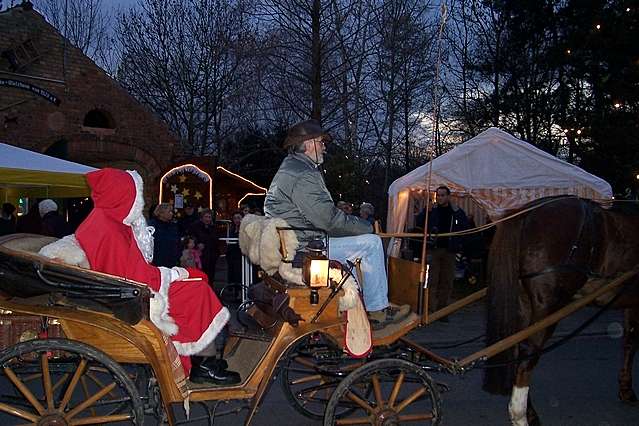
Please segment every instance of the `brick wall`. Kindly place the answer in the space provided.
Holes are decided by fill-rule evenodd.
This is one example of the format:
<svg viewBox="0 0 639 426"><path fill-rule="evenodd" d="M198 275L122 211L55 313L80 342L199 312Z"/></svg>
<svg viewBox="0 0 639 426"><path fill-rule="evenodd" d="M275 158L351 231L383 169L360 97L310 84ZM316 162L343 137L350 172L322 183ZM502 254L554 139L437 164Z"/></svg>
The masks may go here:
<svg viewBox="0 0 639 426"><path fill-rule="evenodd" d="M36 11L17 6L0 13L0 52L11 50L30 41L38 53L37 58L18 69L13 69L8 58L0 57L0 79L10 79L34 85L55 95L60 101L59 106L29 91L12 87L0 86L0 141L42 153L59 140L67 141L69 160L97 167L110 166L124 168L134 168L139 171L145 180L147 201L155 200L161 170L169 165L177 142L166 125L133 98L102 70L78 49L65 42L60 33L54 28ZM111 120L112 128L83 127L86 114L93 109L99 110Z"/></svg>

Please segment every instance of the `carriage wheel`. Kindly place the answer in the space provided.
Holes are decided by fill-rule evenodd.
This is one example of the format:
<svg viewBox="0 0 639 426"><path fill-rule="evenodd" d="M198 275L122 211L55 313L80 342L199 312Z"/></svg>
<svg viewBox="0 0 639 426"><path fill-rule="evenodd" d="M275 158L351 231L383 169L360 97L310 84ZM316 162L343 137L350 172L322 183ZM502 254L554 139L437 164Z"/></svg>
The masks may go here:
<svg viewBox="0 0 639 426"><path fill-rule="evenodd" d="M0 410L7 418L1 423L28 424L40 426L61 426L120 423L142 425L144 421L143 406L137 390L124 369L104 353L88 345L75 341L63 339L45 339L23 342L15 345L0 353L0 389L16 388L18 397L6 394L0 395Z"/></svg>
<svg viewBox="0 0 639 426"><path fill-rule="evenodd" d="M326 336L319 333L305 337L292 347L285 358L280 377L283 391L287 399L296 411L309 418L322 420L329 399L339 382L352 371L364 364L364 360L348 358L339 347ZM346 414L351 409L347 409L336 412L338 417Z"/></svg>
<svg viewBox="0 0 639 426"><path fill-rule="evenodd" d="M337 386L328 403L324 418L324 426L341 425L358 425L392 426L403 424L422 424L438 425L441 421L441 402L439 394L431 378L417 365L404 360L392 359L380 359L366 364L354 371ZM364 395L359 390L368 386L373 389L372 395ZM337 411L352 408L347 416L336 416Z"/></svg>

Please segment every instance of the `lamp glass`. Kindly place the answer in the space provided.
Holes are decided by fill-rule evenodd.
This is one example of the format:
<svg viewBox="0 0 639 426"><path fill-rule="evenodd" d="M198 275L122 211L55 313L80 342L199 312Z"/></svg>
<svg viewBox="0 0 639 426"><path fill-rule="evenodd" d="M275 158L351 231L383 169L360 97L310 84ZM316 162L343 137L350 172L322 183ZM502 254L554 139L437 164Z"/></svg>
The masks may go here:
<svg viewBox="0 0 639 426"><path fill-rule="evenodd" d="M325 259L312 259L310 267L310 280L309 285L312 287L328 287L329 264L329 260Z"/></svg>

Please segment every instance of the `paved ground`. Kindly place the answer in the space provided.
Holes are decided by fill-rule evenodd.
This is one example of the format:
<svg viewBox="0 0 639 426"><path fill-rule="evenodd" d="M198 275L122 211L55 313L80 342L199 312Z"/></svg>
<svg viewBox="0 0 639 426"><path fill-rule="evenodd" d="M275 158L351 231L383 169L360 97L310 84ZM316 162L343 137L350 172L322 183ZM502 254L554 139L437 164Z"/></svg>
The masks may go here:
<svg viewBox="0 0 639 426"><path fill-rule="evenodd" d="M620 312L607 312L579 336L544 357L535 371L531 394L536 408L544 425L559 426L624 426L639 425L639 406L632 406L619 402L616 396L617 386L617 374L621 361L621 335L622 317ZM452 388L450 392L443 394L444 425L471 425L475 426L510 425L507 414L508 397L490 395L481 389L482 369L475 369L460 377L453 377L447 374L435 374L435 380L447 383ZM451 317L449 323L436 323L410 333L410 337L419 343L447 356L460 358L484 347L483 339L455 348L444 348L484 334L484 308L481 302L460 311ZM288 424L303 425L322 424L301 416L290 406L280 388L279 378L275 378L254 421L254 425L271 425ZM596 312L596 308L588 308L561 322L555 336L565 335L574 329ZM216 421L216 425L234 425L243 421L245 417L241 414L222 417ZM639 373L634 372L635 383L639 383ZM639 394L639 385L635 386Z"/></svg>
<svg viewBox="0 0 639 426"><path fill-rule="evenodd" d="M617 387L616 380L621 360L621 314L617 312L607 312L578 337L543 357L535 373L531 392L535 405L544 425L561 426L624 426L639 425L639 406L631 406L620 403L616 396ZM485 393L481 388L482 371L476 368L460 378L438 373L433 379L449 384L451 391L443 394L443 425L508 425L507 408L508 398ZM484 316L483 305L479 303L463 310L452 316L449 323L436 323L413 332L409 336L419 343L449 357L462 357L482 348L484 344L482 338L469 344L453 348L444 348L484 334ZM253 425L307 425L322 424L301 416L290 406L280 388L279 378L275 378L254 420ZM561 323L556 335L567 334L597 311L593 308L588 308ZM244 423L244 412L217 418L215 425L235 425ZM156 424L152 418L148 418L145 424L151 425ZM194 405L193 416L202 415L198 410ZM16 423L6 423L6 417L1 417L0 425ZM634 372L635 383L639 383L639 373ZM223 273L221 269L217 282L222 282ZM193 425L205 425L205 421L197 421ZM218 410L223 411L229 407L221 405ZM634 387L639 391L639 384Z"/></svg>

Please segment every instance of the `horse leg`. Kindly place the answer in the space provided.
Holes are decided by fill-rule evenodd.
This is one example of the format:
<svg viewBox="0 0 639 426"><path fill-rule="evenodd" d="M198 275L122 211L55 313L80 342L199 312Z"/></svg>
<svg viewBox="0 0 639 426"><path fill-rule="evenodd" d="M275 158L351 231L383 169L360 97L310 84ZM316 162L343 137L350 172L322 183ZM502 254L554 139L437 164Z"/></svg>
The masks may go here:
<svg viewBox="0 0 639 426"><path fill-rule="evenodd" d="M529 392L529 387L531 380L532 372L540 357L535 357L531 359L521 362L517 369L515 381L508 407L509 415L513 426L526 426L539 425L539 419L531 403ZM519 353L524 355L530 352L521 349Z"/></svg>
<svg viewBox="0 0 639 426"><path fill-rule="evenodd" d="M639 309L626 309L624 313L623 360L623 364L619 374L619 398L625 402L636 402L637 398L632 385L632 373L634 357L639 345Z"/></svg>
<svg viewBox="0 0 639 426"><path fill-rule="evenodd" d="M543 348L545 343L553 334L555 326L552 326L532 336L519 345L519 353L521 357L530 357L519 364L517 370L514 384L508 408L512 426L540 426L540 420L532 404L529 392L532 374L534 368L539 361L540 357L539 353Z"/></svg>

